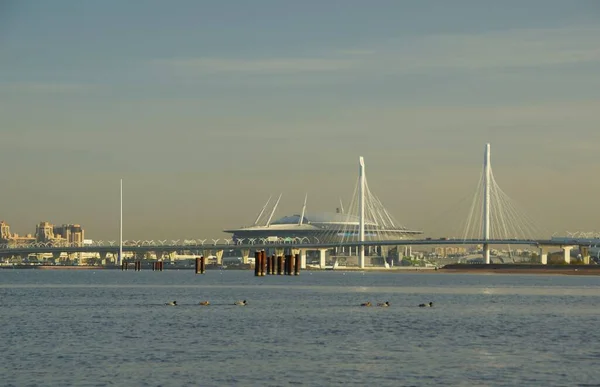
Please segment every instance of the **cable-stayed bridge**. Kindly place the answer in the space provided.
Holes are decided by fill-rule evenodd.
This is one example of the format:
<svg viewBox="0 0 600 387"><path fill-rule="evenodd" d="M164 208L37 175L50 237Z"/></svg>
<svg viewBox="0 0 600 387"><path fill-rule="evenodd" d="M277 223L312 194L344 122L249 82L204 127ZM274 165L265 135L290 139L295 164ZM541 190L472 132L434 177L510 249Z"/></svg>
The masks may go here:
<svg viewBox="0 0 600 387"><path fill-rule="evenodd" d="M132 240L122 240L122 181L121 186L121 224L119 241L98 241L91 245L67 245L57 246L52 243L36 243L24 245L0 245L0 256L48 253L58 256L62 253L96 253L105 258L109 255L119 264L124 252L139 254L154 252L158 260L166 253L177 251L194 251L204 255L214 252L222 256L224 250L237 249L247 258L252 250L269 249L275 251L296 250L305 255L307 250L319 250L322 263L325 251L332 250L338 255L356 258L356 265L362 268L366 266L366 257L385 256L387 247L435 245L481 245L484 263L490 263L490 245L528 245L540 248L540 263L547 263L547 254L551 246L560 246L564 252L565 262L570 260L569 251L576 245L594 246L600 244L600 238L580 238L544 239L540 237L534 222L523 214L497 183L492 172L490 158L490 144L485 147L484 167L460 238L420 239L415 237L423 232L405 227L393 218L369 187L366 177L364 159L359 158L359 171L353 195L345 211L341 202L339 211L327 217L306 214L306 197L301 214L272 220L281 196L266 216L265 211L269 202L263 208L253 225L225 231L233 234L231 239Z"/></svg>

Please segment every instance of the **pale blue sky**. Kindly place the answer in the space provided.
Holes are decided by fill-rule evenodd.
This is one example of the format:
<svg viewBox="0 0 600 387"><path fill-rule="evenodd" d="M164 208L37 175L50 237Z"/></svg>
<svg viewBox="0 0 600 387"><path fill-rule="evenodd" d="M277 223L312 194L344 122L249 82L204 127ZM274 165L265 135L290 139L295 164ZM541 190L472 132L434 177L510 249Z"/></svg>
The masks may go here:
<svg viewBox="0 0 600 387"><path fill-rule="evenodd" d="M90 239L109 239L117 236L119 178L125 178L126 239L219 237L222 229L251 223L269 195L283 192L280 215L299 211L306 191L312 212L335 210L339 196L348 201L355 183L358 155L365 156L370 186L395 218L408 226L434 234L454 234L460 212L448 219L439 217L476 189L485 142L492 143L494 173L505 191L548 231L596 230L600 211L597 204L600 133L600 3L593 1L222 1L0 1L0 160L4 166L1 215L20 234L32 232L37 221L82 223Z"/></svg>

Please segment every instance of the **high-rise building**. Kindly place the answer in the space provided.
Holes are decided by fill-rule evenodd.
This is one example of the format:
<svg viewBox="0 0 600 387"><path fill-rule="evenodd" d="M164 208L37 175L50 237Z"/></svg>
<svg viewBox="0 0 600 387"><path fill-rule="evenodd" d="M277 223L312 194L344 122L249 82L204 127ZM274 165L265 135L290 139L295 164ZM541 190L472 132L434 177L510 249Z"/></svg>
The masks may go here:
<svg viewBox="0 0 600 387"><path fill-rule="evenodd" d="M50 242L54 241L55 237L54 231L54 227L51 223L47 222L40 222L36 227L35 235L37 242Z"/></svg>
<svg viewBox="0 0 600 387"><path fill-rule="evenodd" d="M1 221L0 222L0 239L5 243L10 239L11 235L10 230L10 226L3 220Z"/></svg>
<svg viewBox="0 0 600 387"><path fill-rule="evenodd" d="M73 244L77 246L83 246L84 236L84 231L79 224L65 224L61 226L55 226L53 230L55 237L61 237L65 242L69 244Z"/></svg>
<svg viewBox="0 0 600 387"><path fill-rule="evenodd" d="M80 225L76 224L66 224L61 226L57 226L45 221L39 223L36 227L35 235L28 234L23 236L10 232L10 226L4 221L0 221L0 243L4 243L13 245L18 244L26 244L38 242L47 243L49 242L57 246L72 245L79 246L83 246L84 242L84 231Z"/></svg>

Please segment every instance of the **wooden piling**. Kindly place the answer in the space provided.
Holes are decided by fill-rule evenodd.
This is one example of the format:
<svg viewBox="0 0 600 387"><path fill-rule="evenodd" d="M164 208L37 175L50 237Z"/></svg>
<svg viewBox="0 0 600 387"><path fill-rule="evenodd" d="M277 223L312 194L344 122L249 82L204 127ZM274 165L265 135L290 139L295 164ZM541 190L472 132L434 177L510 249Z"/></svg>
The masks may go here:
<svg viewBox="0 0 600 387"><path fill-rule="evenodd" d="M200 258L200 273L203 274L205 273L206 267L205 262L205 258L206 257L202 256Z"/></svg>
<svg viewBox="0 0 600 387"><path fill-rule="evenodd" d="M290 275L291 273L291 255L287 254L285 255L284 274L286 275Z"/></svg>
<svg viewBox="0 0 600 387"><path fill-rule="evenodd" d="M198 258L195 258L195 274L200 274L200 258L196 257Z"/></svg>
<svg viewBox="0 0 600 387"><path fill-rule="evenodd" d="M261 255L260 251L255 251L255 258L254 262L255 268L255 276L260 276L260 263Z"/></svg>
<svg viewBox="0 0 600 387"><path fill-rule="evenodd" d="M294 274L295 275L299 275L300 271L300 254L295 254Z"/></svg>
<svg viewBox="0 0 600 387"><path fill-rule="evenodd" d="M277 275L282 275L283 273L283 258L282 256L278 256L277 259Z"/></svg>
<svg viewBox="0 0 600 387"><path fill-rule="evenodd" d="M261 262L261 276L265 276L266 272L266 253L263 249L263 251L261 251L261 257L262 255Z"/></svg>
<svg viewBox="0 0 600 387"><path fill-rule="evenodd" d="M270 268L269 268L271 275L275 275L276 273L275 269L276 263L276 257L275 255L271 255L270 264Z"/></svg>

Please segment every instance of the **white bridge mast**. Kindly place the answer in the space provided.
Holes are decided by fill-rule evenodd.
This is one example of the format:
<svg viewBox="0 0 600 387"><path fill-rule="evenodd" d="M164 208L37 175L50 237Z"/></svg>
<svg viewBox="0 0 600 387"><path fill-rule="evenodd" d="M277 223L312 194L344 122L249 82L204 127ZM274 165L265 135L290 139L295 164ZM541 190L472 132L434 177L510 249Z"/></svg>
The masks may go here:
<svg viewBox="0 0 600 387"><path fill-rule="evenodd" d="M483 209L483 237L484 241L483 252L483 256L485 264L491 264L489 244L487 242L490 238L490 192L491 180L490 143L486 144L484 159L484 186Z"/></svg>
<svg viewBox="0 0 600 387"><path fill-rule="evenodd" d="M123 253L123 179L121 179L120 182L120 225L119 246L119 253L117 259L117 266L121 265L122 261Z"/></svg>
<svg viewBox="0 0 600 387"><path fill-rule="evenodd" d="M361 156L359 159L359 240L361 243L365 241L365 199L365 169L364 158ZM362 243L359 247L359 267L364 269L365 265L365 247Z"/></svg>

